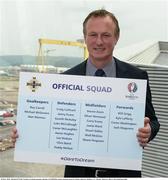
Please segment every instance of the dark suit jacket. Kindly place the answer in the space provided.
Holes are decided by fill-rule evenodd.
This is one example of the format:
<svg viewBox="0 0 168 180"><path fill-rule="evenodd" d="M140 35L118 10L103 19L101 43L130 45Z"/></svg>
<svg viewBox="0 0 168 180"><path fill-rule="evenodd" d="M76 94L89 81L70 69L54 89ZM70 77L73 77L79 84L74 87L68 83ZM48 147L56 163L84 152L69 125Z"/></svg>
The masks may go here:
<svg viewBox="0 0 168 180"><path fill-rule="evenodd" d="M147 72L129 64L121 61L115 58L114 58L116 62L116 77L118 78L122 78L141 79L146 79L147 81L147 88L146 101L146 105L145 116L150 118L151 122L150 123L152 131L150 139L151 140L153 139L159 130L160 126L156 116L155 117L155 112L151 101L151 93L149 85ZM66 166L65 171L65 177L94 177L95 172L95 169L102 169L100 168L81 167L77 166ZM122 170L112 169L108 169L109 173L109 177L141 177L141 172L139 171ZM64 74L77 75L86 75L86 60L78 65L72 68L65 72L64 73Z"/></svg>

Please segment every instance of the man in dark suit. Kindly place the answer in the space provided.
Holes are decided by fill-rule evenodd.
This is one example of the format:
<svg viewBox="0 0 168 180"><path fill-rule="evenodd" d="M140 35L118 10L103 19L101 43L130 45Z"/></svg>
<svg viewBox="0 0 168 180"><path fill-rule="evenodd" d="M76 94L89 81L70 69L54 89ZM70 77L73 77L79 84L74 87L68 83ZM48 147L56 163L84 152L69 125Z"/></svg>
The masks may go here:
<svg viewBox="0 0 168 180"><path fill-rule="evenodd" d="M137 133L137 139L141 147L145 147L148 142L154 138L158 131L160 126L158 121L155 115L155 112L151 100L151 94L149 85L147 72L139 69L127 63L121 61L114 57L113 56L113 51L116 44L119 38L120 31L118 22L115 16L111 13L102 9L91 12L86 18L83 23L83 30L85 42L86 43L89 54L88 60L87 60L65 72L65 74L75 75L102 76L107 77L125 78L146 79L147 81L146 107L145 114L144 123L144 127L140 128ZM65 177L141 177L141 171L127 170L111 169L97 168L89 167L69 166L65 166Z"/></svg>
<svg viewBox="0 0 168 180"><path fill-rule="evenodd" d="M65 72L65 74L76 75L101 76L108 77L125 78L146 79L147 81L146 107L145 114L144 123L144 127L140 128L137 133L137 141L139 142L140 146L145 147L149 141L153 139L156 135L159 129L159 123L155 115L155 112L151 101L151 94L149 85L148 80L148 76L146 72L135 67L127 63L121 61L113 57L113 51L116 44L119 38L120 31L117 19L113 14L105 10L97 10L92 12L88 15L84 21L83 26L83 30L85 42L87 46L89 54L88 60L87 60ZM95 168L91 167L69 166L65 166L65 177L141 177L141 171L125 170L113 169ZM18 133L16 128L13 129L11 136L14 143L18 137Z"/></svg>

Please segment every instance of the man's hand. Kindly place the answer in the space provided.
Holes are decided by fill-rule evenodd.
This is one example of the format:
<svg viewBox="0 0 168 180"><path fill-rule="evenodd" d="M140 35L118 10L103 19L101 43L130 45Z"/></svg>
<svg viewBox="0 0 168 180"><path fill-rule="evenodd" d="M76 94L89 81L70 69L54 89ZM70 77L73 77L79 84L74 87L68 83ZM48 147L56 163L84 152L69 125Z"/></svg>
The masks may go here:
<svg viewBox="0 0 168 180"><path fill-rule="evenodd" d="M145 147L147 144L151 135L151 128L150 123L149 125L150 119L147 117L145 117L144 120L144 127L143 128L139 128L138 131L137 135L138 141L140 146Z"/></svg>
<svg viewBox="0 0 168 180"><path fill-rule="evenodd" d="M14 147L15 145L15 143L18 137L19 137L16 127L14 127L13 129L12 127L11 136L12 140Z"/></svg>

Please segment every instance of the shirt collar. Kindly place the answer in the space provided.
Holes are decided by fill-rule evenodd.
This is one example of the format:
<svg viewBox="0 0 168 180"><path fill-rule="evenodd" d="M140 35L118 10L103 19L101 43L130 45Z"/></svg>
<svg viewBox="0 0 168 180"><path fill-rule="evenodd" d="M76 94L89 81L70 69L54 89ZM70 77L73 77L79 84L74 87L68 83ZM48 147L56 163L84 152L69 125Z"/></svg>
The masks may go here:
<svg viewBox="0 0 168 180"><path fill-rule="evenodd" d="M116 77L116 64L114 59L113 57L112 61L109 62L103 69L107 77ZM86 68L86 75L89 76L94 76L95 73L97 69L91 62L88 58Z"/></svg>

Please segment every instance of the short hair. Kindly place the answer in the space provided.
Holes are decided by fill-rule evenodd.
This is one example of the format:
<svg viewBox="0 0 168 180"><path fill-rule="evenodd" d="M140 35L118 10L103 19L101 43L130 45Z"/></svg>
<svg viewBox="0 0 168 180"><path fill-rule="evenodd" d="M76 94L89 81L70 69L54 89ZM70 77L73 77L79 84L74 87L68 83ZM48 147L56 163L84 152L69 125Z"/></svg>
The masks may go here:
<svg viewBox="0 0 168 180"><path fill-rule="evenodd" d="M120 31L119 24L117 19L114 14L104 9L98 9L100 10L95 10L88 14L88 15L85 19L83 23L83 34L86 35L86 25L89 19L93 17L104 17L109 16L112 20L114 23L116 27L115 28L115 36L118 37L119 37Z"/></svg>

